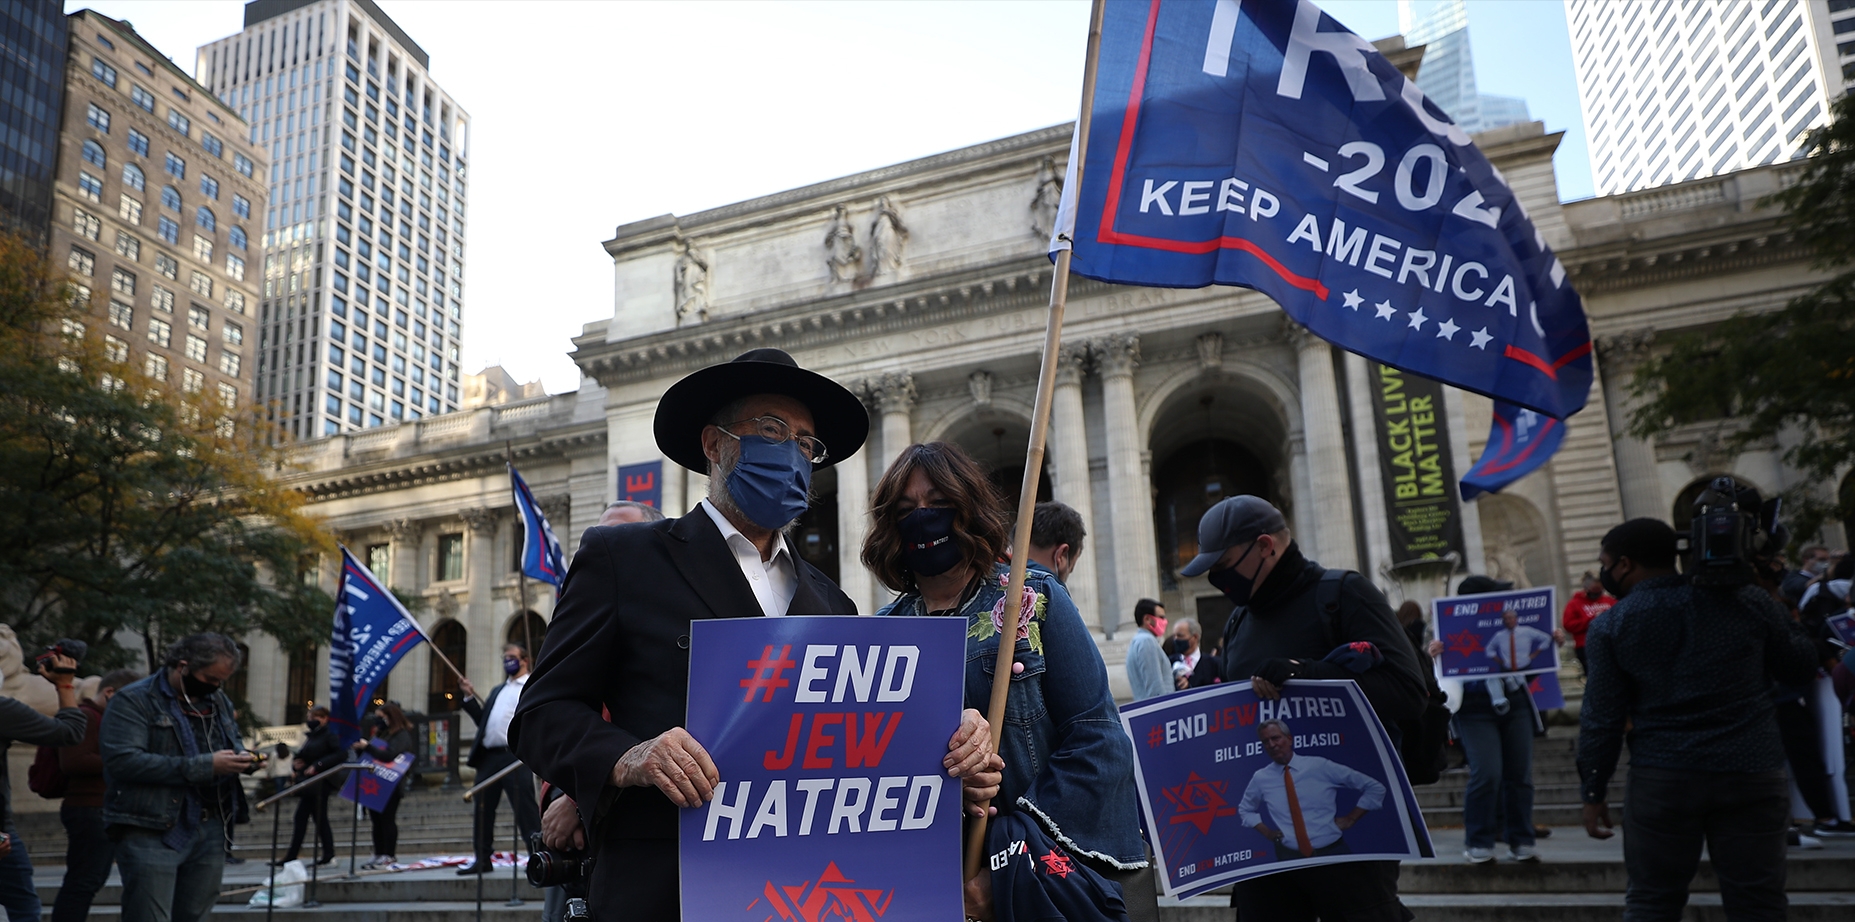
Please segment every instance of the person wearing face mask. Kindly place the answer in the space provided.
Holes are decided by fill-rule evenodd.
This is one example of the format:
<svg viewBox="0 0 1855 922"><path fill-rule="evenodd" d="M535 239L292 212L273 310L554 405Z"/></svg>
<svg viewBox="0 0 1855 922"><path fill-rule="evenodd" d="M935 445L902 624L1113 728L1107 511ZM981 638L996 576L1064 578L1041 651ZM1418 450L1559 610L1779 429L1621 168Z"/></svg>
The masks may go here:
<svg viewBox="0 0 1855 922"><path fill-rule="evenodd" d="M594 863L588 901L595 918L672 922L680 918L677 809L711 801L720 776L703 745L685 730L691 621L712 618L856 614L856 607L830 579L795 553L782 534L808 507L813 473L846 458L855 464L868 432L869 417L860 398L832 380L800 367L782 350L765 348L695 371L666 390L653 422L658 447L668 459L708 478L707 498L681 518L588 529L573 560L550 626L548 642L509 729L513 750L531 769L573 798ZM968 710L952 736L944 765L953 777L980 778L991 757L989 731L977 711Z"/></svg>
<svg viewBox="0 0 1855 922"><path fill-rule="evenodd" d="M502 668L508 680L492 689L485 702L478 702L474 686L466 679L460 679L460 688L465 694L461 707L476 722L478 730L466 763L478 772L478 779L487 779L519 759L510 745L510 727L530 678L530 654L524 645L512 642L502 649ZM491 857L495 844L495 813L505 793L509 798L522 842L541 829L541 816L535 793L534 772L527 765L509 772L495 785L475 797L474 859L455 871L459 876L486 873L492 869Z"/></svg>
<svg viewBox="0 0 1855 922"><path fill-rule="evenodd" d="M1278 699L1282 684L1292 679L1350 679L1356 681L1397 745L1399 723L1423 717L1429 698L1412 646L1381 591L1358 573L1327 569L1303 555L1280 511L1261 497L1242 495L1225 499L1206 511L1199 524L1199 553L1179 571L1185 577L1204 575L1236 605L1222 635L1223 681L1245 681L1264 699ZM1398 862L1386 861L1315 866L1238 882L1230 898L1240 918L1280 920L1380 920L1398 922L1414 918L1397 898ZM1375 666L1343 653L1343 646L1357 642L1370 643L1376 652Z"/></svg>
<svg viewBox="0 0 1855 922"><path fill-rule="evenodd" d="M94 696L79 702L88 720L88 732L79 744L58 749L59 766L68 783L59 814L67 835L66 871L53 908L51 922L81 922L87 917L94 896L105 884L114 861L114 844L108 839L102 817L104 791L103 767L98 738L102 717L116 691L144 677L137 671L117 668L102 676Z"/></svg>
<svg viewBox="0 0 1855 922"><path fill-rule="evenodd" d="M355 741L350 748L358 752L365 752L378 761L390 763L415 748L414 728L397 702L388 701L377 707L370 723L370 739ZM372 833L374 856L363 868L372 869L389 867L396 862L398 831L396 815L405 791L405 779L403 775L382 811L367 807Z"/></svg>
<svg viewBox="0 0 1855 922"><path fill-rule="evenodd" d="M1134 615L1136 628L1129 642L1125 666L1134 702L1164 695L1176 690L1170 659L1165 649L1161 647L1159 638L1167 636L1168 623L1164 606L1151 599L1141 599L1135 604Z"/></svg>
<svg viewBox="0 0 1855 922"><path fill-rule="evenodd" d="M1063 586L1043 567L1029 567L1024 588L1036 597L1016 639L1004 728L990 792L968 788L968 801L988 796L999 816L987 827L987 854L998 855L1018 841L1034 855L1068 855L1076 869L1059 881L1048 874L1017 874L1013 861L997 862L966 884L966 913L976 919L1059 918L1049 906L1087 903L1107 918L1157 918L1156 896L1145 845L1140 835L1131 743L1119 723L1103 660ZM877 615L955 617L968 625L964 697L969 706L990 701L1010 568L1004 559L1009 539L1004 503L978 463L955 444L934 442L904 448L878 483L871 503L871 524L860 559L882 583L901 595ZM1170 687L1170 666L1154 641L1162 678Z"/></svg>
<svg viewBox="0 0 1855 922"><path fill-rule="evenodd" d="M327 707L317 706L310 709L305 722L306 736L289 762L293 772L291 783L295 784L325 773L346 760L346 754L335 731L328 723L330 712ZM320 865L334 862L335 840L328 812L328 801L331 794L329 783L308 786L296 793L297 807L294 815L291 842L285 854L272 863L276 867L298 858L310 823L314 821L320 846L314 857ZM332 782L340 783L334 776L329 776Z"/></svg>
<svg viewBox="0 0 1855 922"><path fill-rule="evenodd" d="M1218 657L1202 649L1202 629L1195 618L1185 617L1172 623L1168 650L1174 665L1174 675L1179 689L1194 688L1221 682L1221 664Z"/></svg>
<svg viewBox="0 0 1855 922"><path fill-rule="evenodd" d="M1588 631L1598 616L1609 610L1616 602L1615 597L1606 592L1595 574L1587 571L1583 576L1581 592L1576 593L1567 601L1561 616L1561 629L1572 637L1574 644L1574 655L1581 667L1581 671L1588 675L1586 644Z"/></svg>
<svg viewBox="0 0 1855 922"><path fill-rule="evenodd" d="M193 922L210 915L218 898L225 867L226 824L234 820L235 798L230 789L255 763L245 750L223 685L241 665L241 654L234 640L216 633L198 633L179 640L166 650L162 669L119 690L104 713L99 736L106 791L103 818L115 847L122 880L121 917L126 922Z"/></svg>
<svg viewBox="0 0 1855 922"><path fill-rule="evenodd" d="M1601 539L1599 579L1619 601L1590 628L1587 643L1589 671L1582 705L1577 753L1585 829L1593 839L1613 836L1607 791L1627 733L1631 762L1624 800L1625 913L1628 918L1676 918L1681 915L1705 843L1728 918L1783 918L1787 902L1784 889L1790 798L1780 734L1769 689L1773 682L1805 685L1818 667L1810 638L1762 586L1702 587L1676 572L1676 532L1662 521L1640 517L1618 525Z"/></svg>

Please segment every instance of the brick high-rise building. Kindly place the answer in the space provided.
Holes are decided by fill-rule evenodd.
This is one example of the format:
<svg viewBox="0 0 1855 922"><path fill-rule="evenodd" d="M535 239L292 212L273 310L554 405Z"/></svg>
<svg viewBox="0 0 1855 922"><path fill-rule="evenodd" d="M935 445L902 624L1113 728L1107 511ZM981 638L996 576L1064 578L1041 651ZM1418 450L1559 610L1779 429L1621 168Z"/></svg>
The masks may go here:
<svg viewBox="0 0 1855 922"><path fill-rule="evenodd" d="M268 165L263 149L248 143L246 122L123 22L85 9L70 16L64 84L64 109L50 233L50 257L65 264L91 309L93 321L86 335L102 337L107 354L208 405L227 420L251 402L260 252L255 223L265 210L267 191L261 179Z"/></svg>
<svg viewBox="0 0 1855 922"><path fill-rule="evenodd" d="M257 0L246 5L244 31L199 48L195 73L251 122L249 140L270 151L271 206L263 216L265 263L259 318L258 386L281 439L304 439L450 412L459 407L468 116L430 77L428 54L370 0Z"/></svg>

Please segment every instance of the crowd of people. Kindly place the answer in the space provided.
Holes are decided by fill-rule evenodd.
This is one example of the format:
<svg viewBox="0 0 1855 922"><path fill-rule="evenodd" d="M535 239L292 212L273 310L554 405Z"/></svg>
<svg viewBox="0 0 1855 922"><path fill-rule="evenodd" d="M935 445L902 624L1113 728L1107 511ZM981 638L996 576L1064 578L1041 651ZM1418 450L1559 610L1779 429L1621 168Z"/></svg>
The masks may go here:
<svg viewBox="0 0 1855 922"><path fill-rule="evenodd" d="M1449 736L1467 763L1463 843L1467 860L1537 862L1531 759L1547 722L1522 675L1543 651L1568 645L1586 675L1577 755L1588 835L1611 837L1609 786L1626 738L1632 753L1623 820L1630 917L1678 916L1705 843L1730 917L1767 917L1783 906L1785 847L1852 834L1840 731L1855 659L1835 638L1828 619L1849 609L1852 558L1809 547L1796 571L1782 565L1783 534L1765 523L1742 585L1707 584L1677 570L1678 537L1666 522L1632 519L1605 535L1598 561L1550 631L1519 624L1511 610L1488 644L1491 677L1442 683L1420 605L1394 606L1369 578L1309 559L1280 509L1261 497L1227 497L1204 513L1185 577L1205 576L1233 608L1217 637L1151 598L1138 601L1124 670L1136 700L1234 681L1271 700L1294 679L1352 679L1421 784L1436 774L1411 753ZM483 698L465 681L463 707L479 727L467 763L492 784L477 801L473 860L458 873L481 874L490 867L495 811L506 794L523 837L549 849L590 855L591 873L572 890L549 893L548 919L562 918L564 897L585 900L594 918L679 919L678 811L711 801L722 779L702 742L685 730L690 622L715 617L858 614L855 603L789 545L784 530L808 509L813 474L858 452L868 435L868 414L856 395L772 348L689 374L662 396L654 427L664 456L708 477L707 497L680 519L634 503L615 503L581 541L538 658L520 643L503 649L505 680ZM987 851L1016 846L1067 857L1074 873L1025 875L997 863L964 883L969 919L1089 918L1157 920L1152 854L1140 818L1132 745L1119 722L1107 664L1065 587L1087 539L1080 514L1058 502L1035 506L1026 587L1041 600L1037 634L1017 637L999 743L978 707L990 697L1001 632L991 629L1010 574L1010 511L984 468L956 444L935 441L902 449L876 484L860 561L895 597L874 615L960 618L968 623L964 709L941 766L960 787L968 817L988 816ZM218 896L241 775L255 769L222 686L241 662L236 643L207 633L174 643L155 675L111 673L91 701L74 701L69 658L47 665L63 708L49 719L0 698L0 736L67 748L69 859L54 918L81 918L113 861L122 867L124 919L200 919ZM1288 723L1276 719L1257 731L1269 762L1249 779L1237 811L1287 860L1345 854L1344 831L1388 797L1381 782L1297 748ZM1229 899L1238 920L1407 920L1396 860L1312 864L1237 882ZM375 708L370 737L344 748L317 707L275 788L327 774L358 751L386 761L413 749L412 725L395 703ZM14 920L38 917L23 843L0 841L0 902ZM312 822L318 833L315 861L333 860L325 784L302 788L286 861L297 859ZM399 792L372 818L374 867L396 863ZM1455 587L1461 596L1503 591L1513 584L1472 575ZM1295 791L1354 791L1351 813L1311 796Z"/></svg>

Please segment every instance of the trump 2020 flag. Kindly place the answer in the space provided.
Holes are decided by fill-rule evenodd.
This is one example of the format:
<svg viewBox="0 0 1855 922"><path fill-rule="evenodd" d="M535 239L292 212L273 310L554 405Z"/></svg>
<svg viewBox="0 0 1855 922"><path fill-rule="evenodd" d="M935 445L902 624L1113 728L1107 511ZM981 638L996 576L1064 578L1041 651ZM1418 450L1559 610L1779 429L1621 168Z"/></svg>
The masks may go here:
<svg viewBox="0 0 1855 922"><path fill-rule="evenodd" d="M331 723L345 746L361 738L361 718L377 686L415 645L426 639L416 621L390 592L386 591L372 573L343 546L341 584L337 594L330 650Z"/></svg>
<svg viewBox="0 0 1855 922"><path fill-rule="evenodd" d="M1496 492L1545 464L1557 452L1566 428L1563 422L1502 401L1496 401L1490 435L1481 457L1461 479L1460 494L1465 501L1486 492Z"/></svg>
<svg viewBox="0 0 1855 922"><path fill-rule="evenodd" d="M1073 242L1072 271L1105 282L1164 287L1243 286L1264 292L1318 336L1374 360L1562 419L1585 405L1592 378L1591 342L1582 306L1562 267L1505 180L1458 127L1371 45L1304 0L1152 0L1107 4L1083 181L1074 182L1077 158L1072 154L1053 251Z"/></svg>
<svg viewBox="0 0 1855 922"><path fill-rule="evenodd" d="M515 504L523 527L522 572L529 577L559 586L564 579L565 571L561 546L527 484L511 464L509 468Z"/></svg>

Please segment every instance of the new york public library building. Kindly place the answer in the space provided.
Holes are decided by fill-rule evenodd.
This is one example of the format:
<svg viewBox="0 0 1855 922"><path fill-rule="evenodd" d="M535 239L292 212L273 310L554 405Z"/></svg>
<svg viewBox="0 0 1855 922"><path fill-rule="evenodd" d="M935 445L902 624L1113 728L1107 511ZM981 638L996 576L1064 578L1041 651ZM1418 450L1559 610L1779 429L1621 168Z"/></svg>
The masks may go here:
<svg viewBox="0 0 1855 922"><path fill-rule="evenodd" d="M1582 294L1597 344L1598 384L1552 463L1499 494L1458 502L1455 479L1477 458L1490 426L1490 400L1386 370L1306 334L1263 295L1236 288L1161 290L1072 281L1041 491L1082 511L1089 538L1069 588L1102 649L1118 694L1128 694L1123 661L1135 601L1149 596L1219 632L1231 606L1203 578L1181 579L1202 510L1229 494L1256 493L1281 506L1310 557L1370 575L1393 599L1429 600L1469 571L1569 593L1595 564L1601 534L1628 516L1654 516L1685 525L1691 500L1710 477L1728 473L1771 494L1799 481L1773 444L1735 455L1722 447L1731 420L1704 422L1651 442L1627 436L1628 378L1663 334L1781 305L1816 282L1805 253L1757 200L1792 180L1798 167L1781 164L1641 192L1560 205L1551 162L1560 139L1535 122L1489 131L1475 140L1511 183ZM798 552L833 578L868 612L888 598L857 561L871 489L897 451L915 441L952 440L989 464L1016 506L1053 267L1046 251L1072 128L1061 125L698 213L624 223L604 245L614 264L614 306L589 320L570 354L584 374L578 392L541 396L494 369L473 381L476 406L457 413L300 444L291 477L343 541L389 585L410 594L427 633L486 690L497 680L504 639L544 638L552 588L531 581L522 600L515 567L520 536L504 464L505 441L570 556L609 500L644 497L681 516L704 494L707 481L661 459L650 428L658 397L683 374L758 346L776 346L864 395L873 420L869 444L813 481L817 499L789 537ZM325 698L326 650L291 656L266 638L252 638L250 702L270 722L295 723L307 700ZM453 710L456 684L429 653L414 654L392 674L385 694L415 710ZM1451 554L1458 568L1395 566L1413 558ZM334 590L337 560L323 561L324 587ZM1844 543L1843 527L1831 525L1827 543Z"/></svg>

